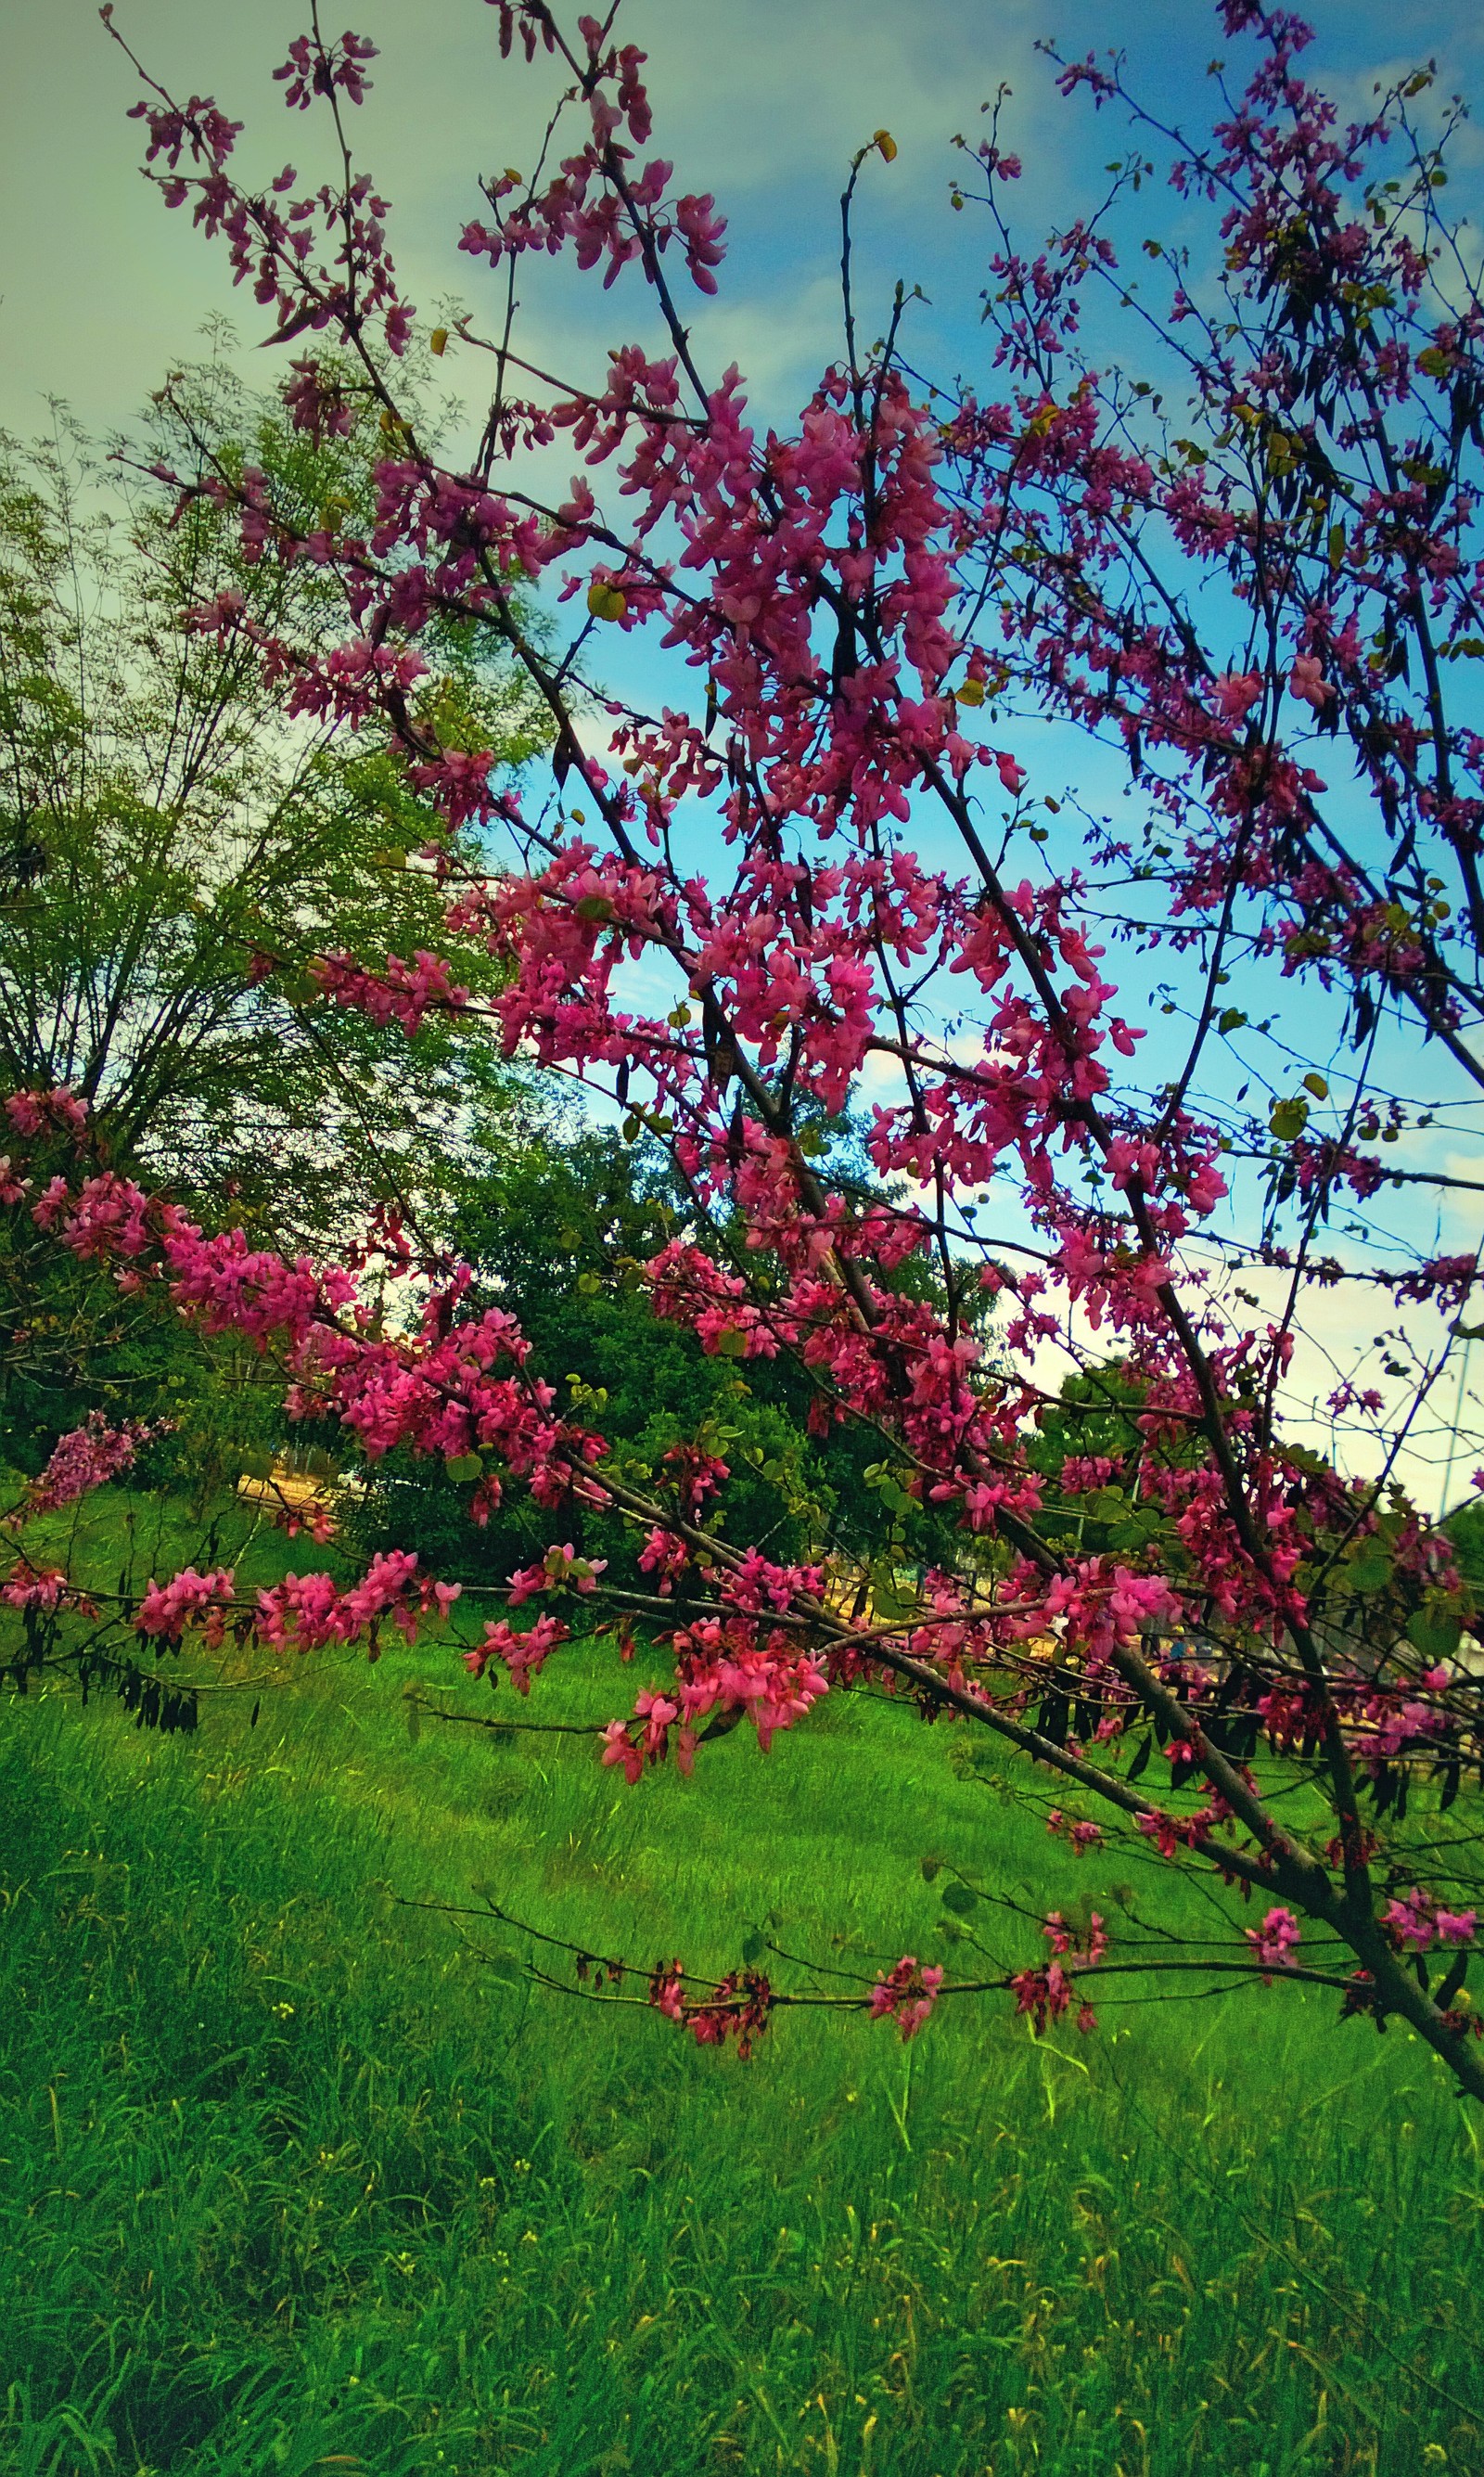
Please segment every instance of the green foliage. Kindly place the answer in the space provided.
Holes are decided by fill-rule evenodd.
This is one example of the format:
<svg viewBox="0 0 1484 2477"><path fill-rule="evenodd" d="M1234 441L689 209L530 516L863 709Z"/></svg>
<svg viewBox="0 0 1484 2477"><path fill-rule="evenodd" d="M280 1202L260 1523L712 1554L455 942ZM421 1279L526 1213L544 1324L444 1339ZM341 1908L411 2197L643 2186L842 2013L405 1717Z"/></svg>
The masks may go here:
<svg viewBox="0 0 1484 2477"><path fill-rule="evenodd" d="M613 1130L588 1130L564 1142L548 1138L486 1151L491 1167L462 1189L453 1236L492 1299L514 1314L532 1346L532 1367L619 1452L616 1468L647 1486L665 1479L664 1455L683 1440L699 1442L735 1469L727 1511L731 1534L780 1559L800 1555L818 1536L830 1505L819 1460L803 1434L808 1395L801 1383L763 1365L705 1355L693 1334L652 1314L637 1267L690 1223L656 1147L627 1146ZM557 1539L608 1559L615 1571L637 1583L635 1534L623 1520L566 1506L547 1514L520 1494L480 1533L468 1523L466 1475L398 1454L363 1472L367 1494L346 1514L362 1547L413 1546L440 1572L500 1579Z"/></svg>
<svg viewBox="0 0 1484 2477"><path fill-rule="evenodd" d="M1076 1511L1063 1515L1055 1484L1068 1456L1104 1457L1118 1464L1140 1444L1132 1420L1142 1397L1117 1362L1071 1374L1064 1380L1058 1401L1046 1405L1038 1414L1036 1431L1027 1443L1027 1461L1051 1483L1046 1510L1038 1518L1036 1528L1053 1544L1075 1546L1088 1555L1144 1545L1150 1526L1157 1527L1157 1517L1133 1506L1118 1486L1116 1472L1108 1487L1090 1495L1081 1493Z"/></svg>
<svg viewBox="0 0 1484 2477"><path fill-rule="evenodd" d="M525 1141L483 1138L486 1172L464 1180L451 1235L492 1300L513 1313L532 1346L532 1369L615 1449L614 1473L650 1492L672 1485L665 1455L687 1441L728 1463L727 1536L781 1562L826 1554L876 1571L878 1601L896 1568L962 1556L965 1536L907 1492L893 1465L876 1461L883 1441L856 1424L819 1427L820 1396L792 1357L745 1360L724 1348L707 1356L692 1333L651 1313L638 1268L675 1237L723 1249L730 1235L701 1228L659 1146L592 1127L563 1141L550 1130ZM466 1475L396 1454L361 1473L367 1492L345 1512L362 1547L415 1546L439 1572L497 1580L559 1540L608 1559L613 1574L641 1587L635 1532L620 1518L567 1506L549 1514L517 1496L481 1533L470 1530ZM930 1278L917 1263L903 1270L903 1286Z"/></svg>
<svg viewBox="0 0 1484 2477"><path fill-rule="evenodd" d="M375 967L424 945L448 950L439 885L416 855L433 822L383 737L288 721L249 643L192 631L185 615L228 591L240 595L252 625L311 650L355 632L335 588L313 562L253 561L219 507L180 488L257 465L307 525L370 524L381 435L367 413L344 438L309 439L217 362L176 375L111 465L100 468L65 421L39 446L0 439L0 1088L65 1083L90 1100L101 1155L219 1225L243 1221L267 1243L314 1244L361 1226L373 1202L408 1198L422 1229L447 1226L475 1118L498 1139L542 1114L533 1081L504 1063L486 1028L430 1017L416 1041L314 999L305 967L327 945ZM123 1295L111 1272L62 1261L20 1214L0 1231L0 1400L7 1460L31 1471L88 1409L169 1426L149 1451L148 1473L208 1494L285 1438L269 1368L252 1353L186 1329L158 1298ZM448 629L432 640L436 669L422 692L447 744L488 749L516 766L542 742L530 696ZM493 985L490 958L470 940L457 968L475 992Z"/></svg>
<svg viewBox="0 0 1484 2477"><path fill-rule="evenodd" d="M7 1087L62 1082L88 1097L118 1158L216 1213L228 1208L292 1240L343 1229L394 1184L433 1211L447 1190L470 1105L491 1116L513 1086L487 1035L429 1020L408 1076L406 1038L345 1011L306 1006L305 965L327 944L373 967L423 945L448 951L437 881L416 855L434 824L382 734L290 720L245 636L194 631L186 615L235 593L252 627L310 652L357 633L336 587L314 562L251 558L234 517L193 488L256 466L308 529L370 523L373 463L385 447L368 410L344 438L310 439L289 424L277 399L252 396L219 360L176 376L106 468L63 423L49 443L0 442L0 1071ZM449 745L485 749L516 766L544 741L529 693L450 628L429 640L435 668L418 696ZM474 989L490 985L490 960L470 940L457 969Z"/></svg>
<svg viewBox="0 0 1484 2477"><path fill-rule="evenodd" d="M1472 1499L1448 1514L1442 1527L1453 1547L1458 1567L1466 1581L1484 1593L1484 1502Z"/></svg>
<svg viewBox="0 0 1484 2477"><path fill-rule="evenodd" d="M138 1476L178 1487L202 1504L232 1484L253 1453L267 1454L285 1435L281 1384L264 1359L232 1336L208 1337L179 1315L159 1285L122 1289L111 1267L82 1262L39 1234L27 1213L0 1214L0 1463L31 1476L44 1464L59 1437L99 1411L112 1426L142 1422L155 1430L137 1464ZM33 1186L75 1165L60 1143L37 1150Z"/></svg>

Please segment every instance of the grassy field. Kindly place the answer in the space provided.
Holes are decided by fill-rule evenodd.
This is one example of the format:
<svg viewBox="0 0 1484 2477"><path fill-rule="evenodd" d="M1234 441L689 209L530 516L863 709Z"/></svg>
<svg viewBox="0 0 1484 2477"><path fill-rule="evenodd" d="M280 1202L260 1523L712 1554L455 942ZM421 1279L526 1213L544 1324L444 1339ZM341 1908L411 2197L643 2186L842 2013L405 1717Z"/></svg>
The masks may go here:
<svg viewBox="0 0 1484 2477"><path fill-rule="evenodd" d="M0 2467L27 2475L366 2470L377 2477L819 2475L823 2477L1339 2477L1484 2468L1476 2303L1484 2268L1478 2129L1405 2034L1333 2030L1334 1999L1284 1989L1190 2008L1106 2006L1099 2035L1033 2043L1001 1998L941 2013L914 2048L856 2016L782 2015L751 2064L701 2051L660 2018L512 1984L481 1954L517 1941L395 1899L466 1901L477 1884L556 1934L719 1971L762 1920L787 1944L859 1968L937 1946L939 1905L919 1862L935 1853L1046 1904L1086 1889L1075 1861L962 1764L960 1736L878 1704L838 1707L761 1759L748 1731L712 1747L690 1784L665 1772L626 1792L582 1740L407 1724L406 1685L422 1679L467 1711L515 1708L462 1681L446 1639L381 1662L316 1659L252 1694L208 1696L194 1739L140 1734L114 1705L36 1690L0 1711ZM635 1681L600 1643L538 1688L530 1717L606 1715ZM118 1502L96 1512L95 1557L118 1562ZM269 1541L261 1569L323 1561Z"/></svg>

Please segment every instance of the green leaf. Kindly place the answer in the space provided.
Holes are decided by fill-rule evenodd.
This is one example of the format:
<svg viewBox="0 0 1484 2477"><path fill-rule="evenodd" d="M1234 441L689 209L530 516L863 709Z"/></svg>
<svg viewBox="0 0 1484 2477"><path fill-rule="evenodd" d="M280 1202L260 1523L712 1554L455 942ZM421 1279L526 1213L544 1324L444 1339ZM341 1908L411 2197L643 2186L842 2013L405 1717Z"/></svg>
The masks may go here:
<svg viewBox="0 0 1484 2477"><path fill-rule="evenodd" d="M1309 1106L1307 1101L1296 1097L1275 1102L1271 1109L1269 1123L1272 1134L1281 1141L1294 1140L1302 1134L1309 1118Z"/></svg>
<svg viewBox="0 0 1484 2477"><path fill-rule="evenodd" d="M480 1956L490 1974L498 1984L512 1986L523 1983L527 1975L525 1963L519 1955L507 1949L482 1952Z"/></svg>
<svg viewBox="0 0 1484 2477"><path fill-rule="evenodd" d="M482 1456L476 1451L445 1458L445 1470L448 1477L456 1483L474 1481L482 1476L484 1466Z"/></svg>
<svg viewBox="0 0 1484 2477"><path fill-rule="evenodd" d="M715 1355L725 1358L739 1360L745 1357L747 1348L747 1336L736 1327L727 1327L718 1335L715 1345Z"/></svg>
<svg viewBox="0 0 1484 2477"><path fill-rule="evenodd" d="M1389 1582L1392 1572L1392 1559L1384 1542L1372 1539L1365 1541L1356 1553L1342 1569L1343 1577L1351 1591L1360 1594L1369 1594L1380 1590Z"/></svg>
<svg viewBox="0 0 1484 2477"><path fill-rule="evenodd" d="M1123 1489L1109 1486L1094 1489L1086 1501L1086 1511L1098 1519L1117 1520L1128 1513L1128 1500Z"/></svg>
<svg viewBox="0 0 1484 2477"><path fill-rule="evenodd" d="M1424 1606L1413 1612L1407 1622L1406 1631L1408 1639L1428 1662L1446 1661L1456 1652L1462 1630L1458 1617L1448 1609Z"/></svg>
<svg viewBox="0 0 1484 2477"><path fill-rule="evenodd" d="M741 1948L741 1958L746 1966L754 1966L765 1955L767 1948L764 1939L754 1930L750 1930L742 1939Z"/></svg>
<svg viewBox="0 0 1484 2477"><path fill-rule="evenodd" d="M1243 1010L1233 1007L1226 1007L1222 1013L1218 1020L1219 1034L1225 1035L1248 1024L1249 1018Z"/></svg>
<svg viewBox="0 0 1484 2477"><path fill-rule="evenodd" d="M961 1916L970 1913L975 1907L979 1896L970 1886L955 1878L945 1884L940 1895L942 1906L952 1914Z"/></svg>

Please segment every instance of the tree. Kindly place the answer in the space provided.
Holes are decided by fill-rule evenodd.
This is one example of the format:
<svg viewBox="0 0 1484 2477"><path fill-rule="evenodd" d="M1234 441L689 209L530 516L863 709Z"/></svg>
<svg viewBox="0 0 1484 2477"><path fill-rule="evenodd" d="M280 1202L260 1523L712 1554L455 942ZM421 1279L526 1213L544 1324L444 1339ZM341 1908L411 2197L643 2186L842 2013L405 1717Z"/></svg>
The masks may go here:
<svg viewBox="0 0 1484 2477"><path fill-rule="evenodd" d="M495 1307L514 1316L531 1350L529 1370L602 1424L609 1468L641 1488L662 1487L700 1452L727 1462L726 1532L785 1562L825 1553L841 1588L853 1595L944 1544L944 1528L911 1499L885 1505L868 1439L850 1431L826 1440L807 1433L813 1389L788 1358L749 1362L705 1351L692 1331L654 1314L642 1266L676 1239L716 1250L718 1238L699 1216L657 1138L625 1141L618 1128L591 1128L491 1147L485 1170L465 1180L450 1245L475 1277L465 1304ZM471 1539L464 1505L439 1469L404 1452L360 1466L349 1518L356 1540L370 1551L414 1547L426 1562L488 1586L569 1539L581 1555L605 1559L610 1589L645 1590L637 1536L610 1507L538 1506L526 1494L506 1503Z"/></svg>
<svg viewBox="0 0 1484 2477"><path fill-rule="evenodd" d="M354 963L378 964L438 940L446 908L434 871L417 857L435 822L384 731L350 735L335 714L288 716L243 634L228 639L190 626L189 613L225 604L251 624L329 651L337 605L323 565L246 540L225 494L261 484L309 529L370 523L383 434L363 398L310 438L274 398L254 398L221 357L171 378L136 433L101 467L62 419L51 442L0 441L0 1063L10 1088L64 1085L87 1099L112 1151L203 1209L240 1211L282 1238L349 1234L393 1183L436 1213L473 1100L489 1115L519 1082L496 1067L490 1040L430 1023L409 1088L401 1036L358 1010L309 1013L307 970L331 942ZM543 743L544 724L508 662L482 658L454 622L434 631L437 668L421 690L442 730L516 767ZM471 987L492 986L490 959L473 946L462 960ZM191 478L186 497L165 478L178 468Z"/></svg>
<svg viewBox="0 0 1484 2477"><path fill-rule="evenodd" d="M1476 2098L1484 2072L1464 1989L1478 1915L1480 1691L1457 1655L1473 1608L1445 1538L1402 1492L1397 1467L1478 1280L1478 1255L1385 1223L1384 1205L1432 1169L1376 1146L1479 1084L1481 740L1451 697L1482 645L1475 527L1484 387L1478 289L1440 218L1442 122L1419 121L1426 73L1393 84L1350 131L1300 75L1305 28L1255 0L1224 0L1220 20L1254 62L1204 138L1159 132L1097 62L1058 65L1061 86L1134 114L1134 145L1104 204L1026 262L1001 220L1012 158L999 119L965 160L957 194L989 219L991 366L984 387L932 386L906 365L901 296L869 350L851 284L851 220L881 131L853 163L844 196L843 342L794 429L757 435L736 375L706 372L682 292L715 290L722 218L654 158L638 52L537 0L501 0L498 36L557 80L558 171L492 181L460 247L507 281L538 250L622 277L663 333L607 357L587 388L554 387L513 350L510 291L490 338L468 316L453 332L493 355L495 403L466 463L449 467L401 407L394 361L411 333L368 183L296 199L235 181L236 123L150 87L140 107L161 193L223 238L286 341L327 328L395 426L375 531L330 546L357 634L332 657L254 639L297 700L358 719L375 704L433 801L463 817L467 768L404 699L420 630L447 611L513 655L549 705L556 763L540 799L479 788L477 810L506 831L506 870L458 887L451 917L482 926L510 977L489 1005L506 1042L585 1078L662 1141L714 1244L671 1241L644 1268L655 1308L745 1367L787 1355L810 1381L820 1433L861 1428L897 1497L934 1506L963 1545L905 1608L861 1622L833 1604L824 1567L729 1540L714 1514L728 1481L705 1457L666 1491L616 1473L600 1430L530 1381L516 1321L434 1275L415 1333L359 1323L343 1268L309 1282L131 1199L130 1264L207 1317L272 1342L306 1406L366 1443L442 1457L478 1515L498 1484L637 1524L676 1670L606 1733L604 1758L631 1777L743 1714L765 1743L829 1692L890 1684L1022 1757L1022 1795L1088 1850L1126 1837L1226 1908L1224 1943L1125 1942L1050 1914L1018 1964L994 1942L979 1887L955 1883L952 1918L976 1921L984 1964L956 1983L910 1954L852 2001L914 2032L944 1994L1006 1987L1035 2027L1076 2009L1115 1970L1182 1989L1300 1982L1334 1989L1341 2018L1403 2019ZM1353 1423L1348 1467L1298 1429L1286 1370L1336 1287L1386 1316L1386 1386L1337 1384L1329 1415ZM560 1544L510 1580L510 1607L471 1658L528 1683L605 1581ZM1031 788L1013 747L1027 707L1119 751L1131 788L1128 831ZM704 2040L752 2039L788 1994L751 1949L719 1984L662 1965L653 1999ZM327 112L346 148L372 47L314 24L282 69L288 106ZM610 750L585 748L572 701L607 630L680 657L655 694L607 702ZM1118 268L1153 150L1172 158L1192 253L1149 234L1148 263L1172 279L1164 313ZM861 1199L821 1134L867 1065L878 1078L870 1158L907 1193ZM293 1639L347 1638L425 1584L383 1567ZM1164 972L1177 1052L1108 977L1105 933ZM534 642L514 595L547 579L578 618L562 648ZM156 1632L222 1617L223 1587L194 1580L138 1619ZM75 1178L48 1213L62 1243L90 1244L100 1209ZM1055 1344L1091 1371L1117 1354L1112 1450L1105 1389L1062 1396ZM238 495L248 535L297 543L292 516L253 487ZM620 486L546 487L555 437ZM343 382L296 365L296 417L321 424ZM1150 352L1095 350L1100 285ZM966 1314L987 1290L1004 1307L992 1363ZM1093 1549L1044 1515L1086 1512L1111 1532ZM1344 796L1320 776L1318 738L1356 770ZM934 1263L931 1288L893 1286L916 1257ZM1054 1407L1059 1469L1032 1449Z"/></svg>

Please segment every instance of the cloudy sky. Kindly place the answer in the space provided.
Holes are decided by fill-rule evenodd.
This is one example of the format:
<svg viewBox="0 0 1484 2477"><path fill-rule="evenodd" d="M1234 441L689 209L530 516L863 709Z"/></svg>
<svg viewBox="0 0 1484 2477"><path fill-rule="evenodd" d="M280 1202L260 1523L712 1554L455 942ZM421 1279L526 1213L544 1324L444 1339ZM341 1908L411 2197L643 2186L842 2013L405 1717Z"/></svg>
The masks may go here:
<svg viewBox="0 0 1484 2477"><path fill-rule="evenodd" d="M1122 44L1140 91L1166 114L1202 107L1208 58L1244 49L1220 38L1214 11L1190 0L625 0L623 26L651 52L657 144L692 188L713 189L730 218L732 250L724 304L711 317L710 359L736 357L764 399L815 370L833 346L835 203L852 149L884 124L902 151L869 185L862 220L863 271L883 296L899 273L933 295L922 326L954 325L971 354L981 234L946 211L953 133L977 131L979 106L1003 79L1012 86L1011 132L1027 168L1017 204L1029 232L1065 214L1121 146L1116 124L1056 99L1034 39L1051 34L1069 55ZM247 338L261 332L260 314L228 288L220 255L161 207L137 175L139 129L123 115L135 93L127 62L104 35L91 0L0 0L7 69L0 151L0 424L27 432L45 419L45 397L60 394L95 429L122 421L171 363L190 354L210 313L233 308ZM478 207L474 176L509 163L527 169L549 80L497 59L494 12L477 0L345 0L348 18L382 50L359 133L366 162L394 202L398 261L411 296L427 309L452 289L478 305L481 274L452 253L455 235ZM290 154L308 171L318 134L285 113L269 75L309 15L304 0L117 0L116 22L156 75L178 90L212 93L247 126L243 164L269 174ZM1444 86L1484 86L1484 14L1467 0L1318 0L1313 63L1332 89L1361 108L1379 70L1434 55ZM532 308L555 341L611 342L614 304L594 290L563 296L558 279Z"/></svg>

